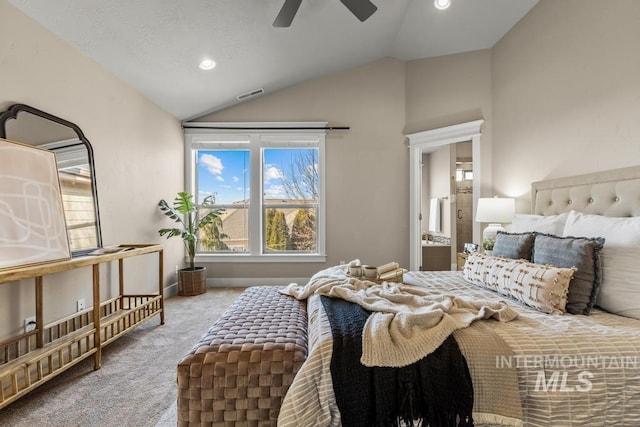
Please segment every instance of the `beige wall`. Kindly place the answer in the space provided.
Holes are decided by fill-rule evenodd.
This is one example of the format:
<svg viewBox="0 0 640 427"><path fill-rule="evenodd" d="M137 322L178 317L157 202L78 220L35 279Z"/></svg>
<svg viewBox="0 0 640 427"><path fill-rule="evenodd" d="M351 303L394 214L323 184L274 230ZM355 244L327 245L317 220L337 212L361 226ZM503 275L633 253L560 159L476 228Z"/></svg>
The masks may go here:
<svg viewBox="0 0 640 427"><path fill-rule="evenodd" d="M452 192L450 176L452 164L455 165L455 144L442 147L428 155L428 161L425 165L428 172L428 189L429 199L434 198L440 199L441 208L439 213L441 213L440 232L432 233L435 235L448 237L452 237L450 196ZM426 205L423 209L423 217L425 220L422 224L422 231L428 231L429 219L430 215L429 210L429 200L426 200Z"/></svg>
<svg viewBox="0 0 640 427"><path fill-rule="evenodd" d="M406 111L406 133L412 133L481 119L490 120L491 116L491 50L481 50L466 53L416 60L407 62Z"/></svg>
<svg viewBox="0 0 640 427"><path fill-rule="evenodd" d="M179 122L135 91L58 39L5 1L0 2L0 110L14 103L25 103L75 123L83 130L94 149L103 238L105 244L150 242L155 243L163 242L156 231L166 224L156 206L159 199L171 197L183 187L183 135ZM76 299L85 298L89 306L91 270L83 270L45 279L45 321L75 312ZM35 314L32 281L0 285L0 339L22 329L23 318ZM165 245L166 284L174 280L174 265L183 262L183 250L180 240ZM154 259L134 263L129 279L156 273ZM112 295L116 276L110 271L103 274L109 283L103 284L103 298ZM148 290L149 286L135 286L130 289Z"/></svg>
<svg viewBox="0 0 640 427"><path fill-rule="evenodd" d="M640 35L640 2L635 0L600 1L596 0L542 0L492 49L493 127L493 181L498 192L520 197L516 206L519 212L529 212L529 184L533 181L635 165L640 163L640 60L638 46Z"/></svg>
<svg viewBox="0 0 640 427"><path fill-rule="evenodd" d="M407 62L406 109L406 117L405 134L413 133L481 119L485 119L481 138L482 152L481 159L473 159L479 162L482 169L481 192L483 196L491 194L492 113L491 90L491 50L481 50L465 53L411 61Z"/></svg>
<svg viewBox="0 0 640 427"><path fill-rule="evenodd" d="M307 277L322 268L359 257L364 263L377 264L395 261L407 266L409 255L408 232L408 153L402 132L405 122L405 62L393 59L384 59L371 64L305 83L198 119L200 121L326 121L335 126L349 126L351 130L328 132L326 140L327 263L258 264L226 263L209 264L209 277L221 278L246 277Z"/></svg>

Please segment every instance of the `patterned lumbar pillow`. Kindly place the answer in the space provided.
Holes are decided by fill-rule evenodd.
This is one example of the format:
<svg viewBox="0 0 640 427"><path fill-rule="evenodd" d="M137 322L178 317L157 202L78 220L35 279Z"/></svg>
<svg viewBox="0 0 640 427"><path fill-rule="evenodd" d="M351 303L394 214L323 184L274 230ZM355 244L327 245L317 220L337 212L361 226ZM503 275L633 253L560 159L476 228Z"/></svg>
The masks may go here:
<svg viewBox="0 0 640 427"><path fill-rule="evenodd" d="M464 278L468 281L479 286L495 291L503 295L511 297L529 306L548 314L560 314L565 312L568 288L576 268L561 268L548 265L541 265L522 260L508 259L500 257L492 257L481 254L471 254L466 261L463 271Z"/></svg>

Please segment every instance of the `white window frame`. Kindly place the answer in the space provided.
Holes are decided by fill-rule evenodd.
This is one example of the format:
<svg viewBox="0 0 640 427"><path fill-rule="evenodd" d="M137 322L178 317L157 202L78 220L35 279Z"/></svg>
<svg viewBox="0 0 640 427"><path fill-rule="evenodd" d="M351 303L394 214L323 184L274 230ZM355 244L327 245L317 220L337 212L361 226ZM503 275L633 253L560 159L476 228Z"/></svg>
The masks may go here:
<svg viewBox="0 0 640 427"><path fill-rule="evenodd" d="M196 253L195 262L326 262L326 243L325 150L326 122L190 122L183 124L185 135L185 179L186 191L194 194L196 186L196 154L198 150L247 147L246 143L240 144L240 141L249 141L250 159L250 195L249 218L249 251L245 253ZM263 188L263 148L304 148L311 147L318 149L319 201L317 223L317 250L313 253L289 253L283 254L262 252L263 202L262 192Z"/></svg>

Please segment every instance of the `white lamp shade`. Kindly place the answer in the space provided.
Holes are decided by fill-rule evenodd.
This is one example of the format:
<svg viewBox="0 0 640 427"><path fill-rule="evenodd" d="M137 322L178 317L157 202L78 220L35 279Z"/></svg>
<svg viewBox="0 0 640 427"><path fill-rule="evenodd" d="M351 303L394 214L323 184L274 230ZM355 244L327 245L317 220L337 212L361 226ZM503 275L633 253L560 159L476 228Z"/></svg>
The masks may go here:
<svg viewBox="0 0 640 427"><path fill-rule="evenodd" d="M511 222L515 213L515 200L512 198L479 198L476 214L476 222L490 223L483 231L483 242L490 241L495 242L497 231L505 231L501 224Z"/></svg>
<svg viewBox="0 0 640 427"><path fill-rule="evenodd" d="M479 198L475 221L477 222L490 223L510 223L515 215L515 200L512 198Z"/></svg>

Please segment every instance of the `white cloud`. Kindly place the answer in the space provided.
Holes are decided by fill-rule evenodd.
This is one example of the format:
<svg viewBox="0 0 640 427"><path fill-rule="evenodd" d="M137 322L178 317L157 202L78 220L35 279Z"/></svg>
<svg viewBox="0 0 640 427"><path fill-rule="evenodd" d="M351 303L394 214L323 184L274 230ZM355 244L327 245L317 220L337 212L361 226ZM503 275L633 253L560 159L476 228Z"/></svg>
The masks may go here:
<svg viewBox="0 0 640 427"><path fill-rule="evenodd" d="M273 199L286 198L286 193L284 189L284 186L280 185L270 185L272 186L265 187L264 194L265 198L269 198Z"/></svg>
<svg viewBox="0 0 640 427"><path fill-rule="evenodd" d="M232 179L234 183L240 182L239 181L239 177L235 176L233 176Z"/></svg>
<svg viewBox="0 0 640 427"><path fill-rule="evenodd" d="M217 177L216 175L216 179L220 182L224 182L225 181L223 177L219 175Z"/></svg>
<svg viewBox="0 0 640 427"><path fill-rule="evenodd" d="M267 183L272 180L277 179L281 179L285 176L284 175L282 171L276 167L272 165L266 165L266 168L264 174L264 179L265 183Z"/></svg>
<svg viewBox="0 0 640 427"><path fill-rule="evenodd" d="M208 171L210 173L215 176L220 176L224 168L221 159L213 155L209 154L203 154L200 158L200 162Z"/></svg>

